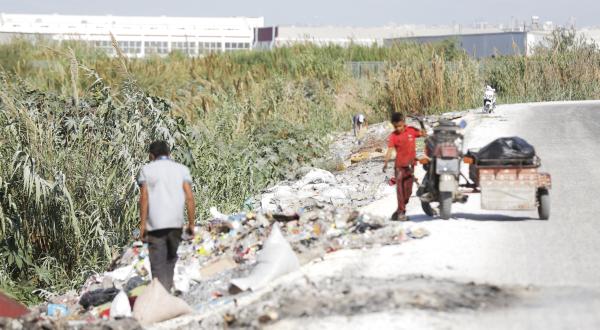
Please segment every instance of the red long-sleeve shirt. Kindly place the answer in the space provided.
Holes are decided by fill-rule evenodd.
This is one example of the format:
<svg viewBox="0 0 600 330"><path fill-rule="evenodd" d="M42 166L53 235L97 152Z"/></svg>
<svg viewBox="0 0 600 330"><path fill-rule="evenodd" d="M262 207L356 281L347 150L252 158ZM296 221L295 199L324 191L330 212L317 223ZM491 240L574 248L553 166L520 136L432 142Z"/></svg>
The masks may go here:
<svg viewBox="0 0 600 330"><path fill-rule="evenodd" d="M406 167L415 164L416 154L416 138L420 137L422 136L421 131L411 126L406 126L404 130L400 133L396 131L390 134L388 141L388 148L395 148L396 154L395 167Z"/></svg>

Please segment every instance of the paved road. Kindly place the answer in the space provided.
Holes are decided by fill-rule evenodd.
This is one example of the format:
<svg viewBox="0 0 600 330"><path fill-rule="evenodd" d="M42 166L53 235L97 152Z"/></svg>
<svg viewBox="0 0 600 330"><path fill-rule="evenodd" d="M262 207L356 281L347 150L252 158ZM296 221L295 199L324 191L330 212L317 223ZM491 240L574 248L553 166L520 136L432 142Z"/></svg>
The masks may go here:
<svg viewBox="0 0 600 330"><path fill-rule="evenodd" d="M444 241L443 249L431 251L433 257L439 260L439 265L448 264L436 273L490 281L494 283L600 287L600 103L584 102L580 103L559 103L548 105L514 105L502 107L492 116L472 114L466 118L471 127L466 133L466 146L479 148L499 136L521 136L535 146L538 154L542 159L543 169L551 173L553 180L551 195L552 211L550 221L537 220L537 212L519 212L483 211L479 209L479 195L472 195L467 205L454 204L455 219L446 221L432 219L423 215L416 198L411 201L409 213L416 222L420 222L435 234L430 239L419 242L410 247L421 260L428 252L422 251L430 246L440 248L438 241ZM369 209L381 215L393 211L392 195L385 200L374 204Z"/></svg>
<svg viewBox="0 0 600 330"><path fill-rule="evenodd" d="M551 173L553 179L551 219L547 221L537 220L537 212L518 212L482 211L479 207L479 196L474 194L466 205L454 204L455 220L436 220L423 215L417 199L413 197L408 209L413 220L430 231L431 237L399 246L384 247L376 251L362 251L358 261L340 261L340 267L347 271L352 268L366 276L385 277L414 274L509 286L533 287L532 294L520 304L496 312L445 315L417 312L401 317L397 320L409 322L417 320L416 327L521 328L600 329L600 102L542 104L500 106L494 115L470 114L467 119L466 143L468 147L480 147L500 136L521 136L535 146L545 170ZM388 197L364 209L382 215L391 214L394 208L394 197L392 191Z"/></svg>

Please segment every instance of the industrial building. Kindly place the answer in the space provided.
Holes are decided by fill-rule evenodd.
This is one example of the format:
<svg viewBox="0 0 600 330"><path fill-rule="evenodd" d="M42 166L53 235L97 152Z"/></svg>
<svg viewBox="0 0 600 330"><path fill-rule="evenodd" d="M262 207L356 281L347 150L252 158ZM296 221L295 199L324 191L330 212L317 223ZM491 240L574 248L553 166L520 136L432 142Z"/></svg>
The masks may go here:
<svg viewBox="0 0 600 330"><path fill-rule="evenodd" d="M458 33L486 33L501 32L502 30L496 27L463 27L459 25L446 26L400 25L390 25L379 27L355 27L333 26L273 26L258 28L255 31L255 43L254 47L257 49L269 49L296 44L310 43L318 45L332 45L347 46L351 44L364 45L369 46L375 44L380 45L384 45L384 40L392 38L431 35L436 35Z"/></svg>
<svg viewBox="0 0 600 330"><path fill-rule="evenodd" d="M507 28L502 25L476 24L471 26L453 25L430 26L405 24L375 27L321 26L264 26L264 17L157 17L97 16L6 14L0 12L0 42L6 42L15 37L27 38L34 40L40 38L58 41L71 40L82 41L111 55L115 53L111 38L112 34L122 52L129 57L142 57L152 54L164 55L176 50L191 56L202 56L210 53L257 49L265 50L297 44L311 43L318 45L332 45L347 46L351 44L366 45L391 45L398 42L411 42L424 43L453 39L472 56L479 58L495 55L531 54L535 46L541 44L553 28L552 22L539 23L539 17L533 16L530 24L510 23ZM584 35L590 41L600 41L600 29L583 29L579 35Z"/></svg>
<svg viewBox="0 0 600 330"><path fill-rule="evenodd" d="M453 40L472 57L477 58L506 55L531 55L536 46L539 46L544 44L549 33L542 31L530 32L526 31L524 32L505 32L489 33L467 34L453 34L432 36L403 37L386 39L383 43L387 46L402 42L425 43L433 43L448 40Z"/></svg>
<svg viewBox="0 0 600 330"><path fill-rule="evenodd" d="M122 52L128 57L143 57L150 54L167 54L176 50L192 56L196 56L216 52L225 52L251 49L254 41L254 30L264 26L264 17L164 17L88 16L7 14L1 13L0 18L0 41L5 41L15 37L21 37L34 39L43 38L57 41L72 40L83 41L110 54L115 52L111 39L111 33L116 40Z"/></svg>

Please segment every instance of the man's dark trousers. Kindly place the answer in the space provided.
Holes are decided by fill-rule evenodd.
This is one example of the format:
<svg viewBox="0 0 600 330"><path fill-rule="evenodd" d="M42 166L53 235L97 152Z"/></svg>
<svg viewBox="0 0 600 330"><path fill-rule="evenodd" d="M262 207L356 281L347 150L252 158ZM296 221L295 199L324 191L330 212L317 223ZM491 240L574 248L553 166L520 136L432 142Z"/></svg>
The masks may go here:
<svg viewBox="0 0 600 330"><path fill-rule="evenodd" d="M169 292L173 284L174 270L178 257L177 256L177 250L181 241L182 229L180 228L170 228L147 232L147 240L149 252L149 256L151 267L152 277L158 279L168 292Z"/></svg>

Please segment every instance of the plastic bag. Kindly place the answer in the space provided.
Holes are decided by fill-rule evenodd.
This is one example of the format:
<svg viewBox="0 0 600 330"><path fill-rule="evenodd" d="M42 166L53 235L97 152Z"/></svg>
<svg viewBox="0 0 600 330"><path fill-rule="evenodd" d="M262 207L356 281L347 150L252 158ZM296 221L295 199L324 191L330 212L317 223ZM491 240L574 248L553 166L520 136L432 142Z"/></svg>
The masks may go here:
<svg viewBox="0 0 600 330"><path fill-rule="evenodd" d="M98 289L93 291L89 291L83 294L80 299L79 303L84 309L88 309L91 306L98 306L108 302L112 301L119 292L120 291L112 287L107 289Z"/></svg>
<svg viewBox="0 0 600 330"><path fill-rule="evenodd" d="M226 215L218 211L219 210L215 207L211 207L209 210L210 213L213 218L213 219L226 220L228 219L228 215Z"/></svg>
<svg viewBox="0 0 600 330"><path fill-rule="evenodd" d="M278 223L274 223L270 234L257 258L257 264L250 276L244 278L232 279L231 284L243 291L250 289L254 291L263 287L276 278L300 268L299 260L288 242L281 233L280 228Z"/></svg>
<svg viewBox="0 0 600 330"><path fill-rule="evenodd" d="M526 160L533 159L535 155L535 148L523 139L519 137L505 137L503 138L499 138L495 140L479 150L475 155L478 161L487 160Z"/></svg>
<svg viewBox="0 0 600 330"><path fill-rule="evenodd" d="M177 265L175 269L173 284L175 290L181 292L186 293L189 291L190 287L190 278L188 274L188 272L185 266L183 265Z"/></svg>
<svg viewBox="0 0 600 330"><path fill-rule="evenodd" d="M132 312L128 297L126 293L122 289L113 300L111 304L110 311L110 316L113 318L128 317L132 317Z"/></svg>
<svg viewBox="0 0 600 330"><path fill-rule="evenodd" d="M69 315L69 311L66 305L62 304L49 304L47 310L47 315L51 317L64 317Z"/></svg>
<svg viewBox="0 0 600 330"><path fill-rule="evenodd" d="M127 281L127 282L123 287L123 289L127 292L129 292L136 288L145 284L147 282L140 276L135 276L131 278Z"/></svg>
<svg viewBox="0 0 600 330"><path fill-rule="evenodd" d="M111 277L112 279L120 281L124 281L128 279L131 274L133 274L133 267L134 266L130 265L129 266L125 266L114 270L110 272L105 272L104 275L107 276Z"/></svg>

